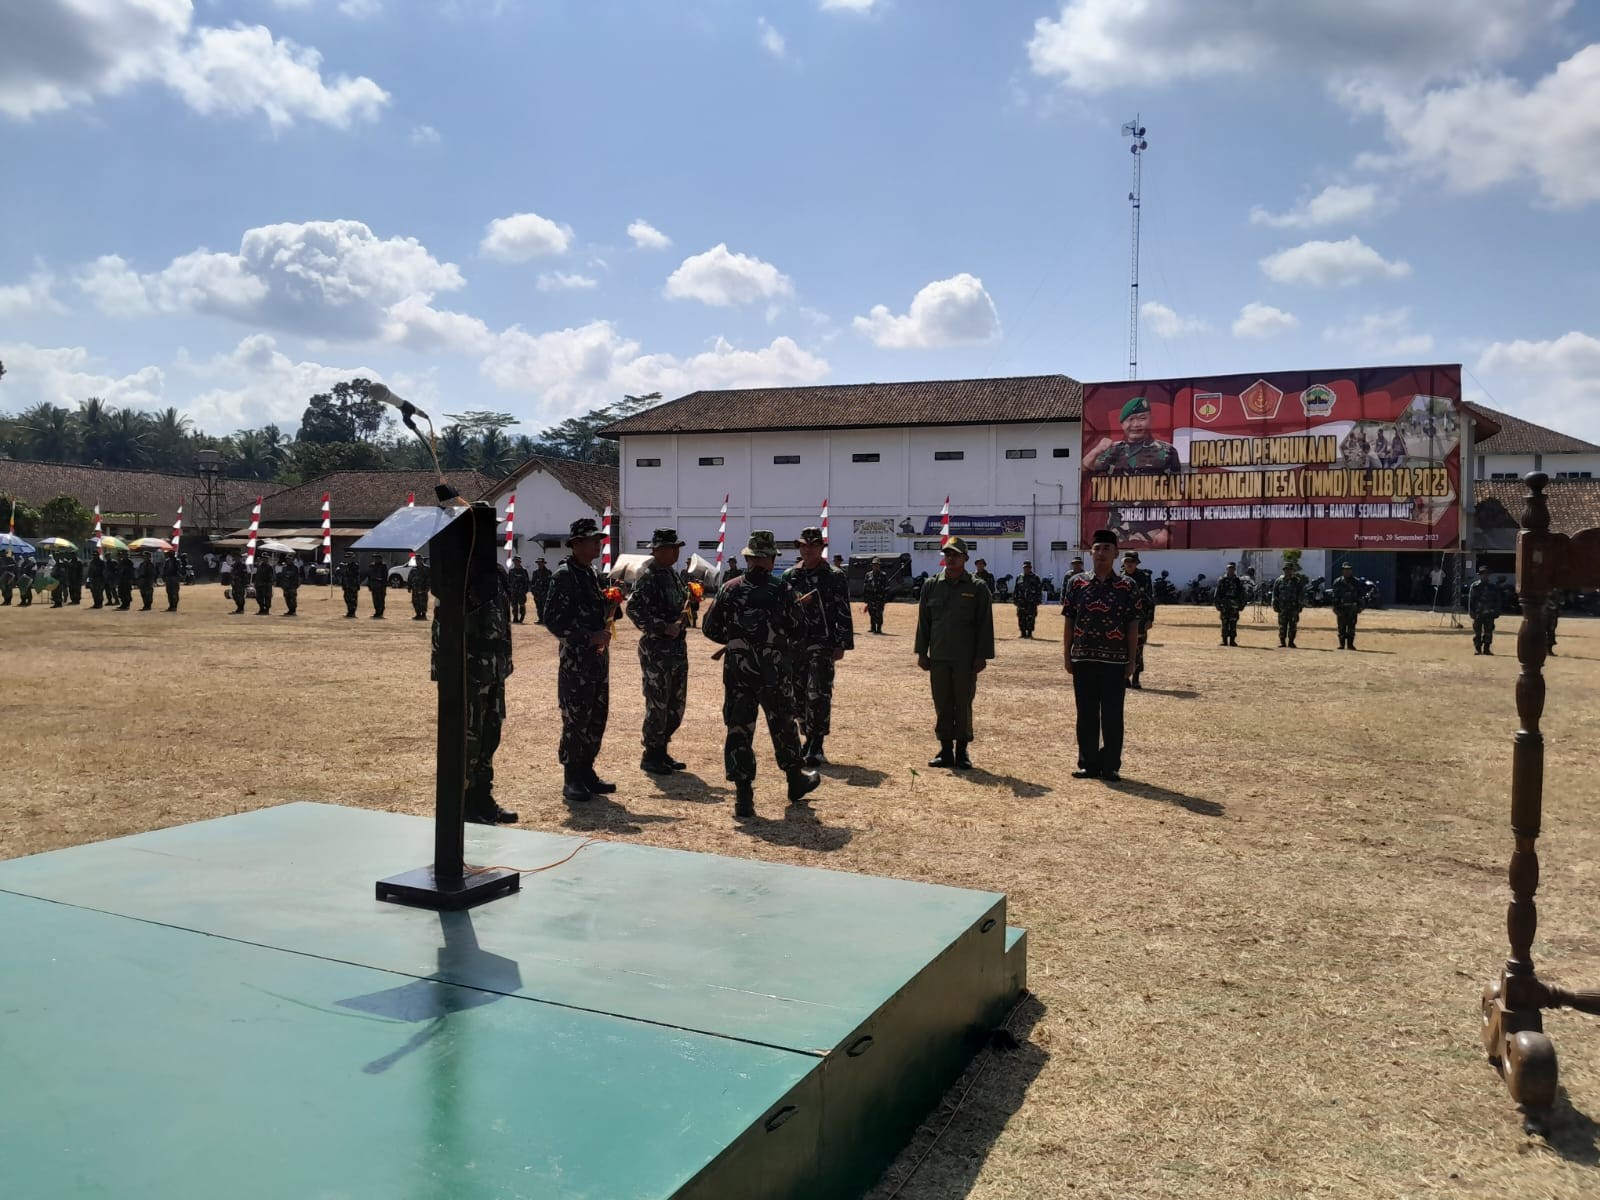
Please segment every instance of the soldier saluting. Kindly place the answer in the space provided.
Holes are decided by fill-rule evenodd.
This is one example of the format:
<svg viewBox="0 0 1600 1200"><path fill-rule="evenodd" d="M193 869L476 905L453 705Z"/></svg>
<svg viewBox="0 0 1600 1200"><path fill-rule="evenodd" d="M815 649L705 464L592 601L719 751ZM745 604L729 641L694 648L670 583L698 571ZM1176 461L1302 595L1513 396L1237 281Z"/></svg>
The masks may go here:
<svg viewBox="0 0 1600 1200"><path fill-rule="evenodd" d="M805 738L802 753L807 766L819 766L824 760L824 739L831 731L831 715L836 663L855 646L846 575L826 562L823 535L819 527L806 527L795 544L801 561L785 573L784 580L796 594L802 612L802 626L795 644L794 672L792 678L795 712Z"/></svg>
<svg viewBox="0 0 1600 1200"><path fill-rule="evenodd" d="M1477 578L1468 588L1467 607L1473 623L1473 641L1475 654L1492 655L1492 644L1496 619L1501 611L1501 600L1498 588L1490 579L1488 565L1480 564L1477 569Z"/></svg>
<svg viewBox="0 0 1600 1200"><path fill-rule="evenodd" d="M598 557L603 535L593 518L581 518L571 524L567 545L571 552L552 576L542 614L547 628L558 640L558 702L563 726L558 757L564 768L563 799L568 802L585 801L592 795L614 793L617 785L600 779L593 768L603 741L609 711L609 630L607 606L591 563Z"/></svg>
<svg viewBox="0 0 1600 1200"><path fill-rule="evenodd" d="M626 606L627 615L640 631L638 646L645 711L642 734L643 754L640 765L644 772L666 775L686 766L669 755L669 742L681 725L686 707L689 664L684 634L689 621L690 592L675 567L684 543L672 528L655 529L650 546L651 558L637 578Z"/></svg>
<svg viewBox="0 0 1600 1200"><path fill-rule="evenodd" d="M1237 632L1239 615L1246 602L1245 582L1237 573L1237 563L1228 562L1224 576L1217 582L1214 594L1214 604L1220 616L1222 646L1237 646Z"/></svg>
<svg viewBox="0 0 1600 1200"><path fill-rule="evenodd" d="M796 804L821 784L820 775L804 769L787 680L790 657L790 639L799 635L803 620L792 587L771 573L778 552L774 533L757 529L744 549L748 570L724 584L702 626L706 637L726 647L723 666L726 776L736 787L735 818L754 818L753 783L757 773L753 742L757 716L765 712L777 762L788 778L788 801Z"/></svg>

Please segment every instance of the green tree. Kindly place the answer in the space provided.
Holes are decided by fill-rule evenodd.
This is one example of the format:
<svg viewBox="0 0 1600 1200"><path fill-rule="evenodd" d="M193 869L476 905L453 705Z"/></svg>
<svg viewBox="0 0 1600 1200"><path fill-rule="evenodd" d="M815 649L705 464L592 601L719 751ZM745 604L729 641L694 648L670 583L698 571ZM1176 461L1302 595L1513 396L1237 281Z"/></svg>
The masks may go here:
<svg viewBox="0 0 1600 1200"><path fill-rule="evenodd" d="M58 495L42 506L38 513L38 527L42 536L59 536L82 546L92 534L93 522L92 512L74 497L67 495Z"/></svg>
<svg viewBox="0 0 1600 1200"><path fill-rule="evenodd" d="M143 465L148 457L152 423L147 414L131 409L124 408L110 411L101 461L105 466L125 468Z"/></svg>
<svg viewBox="0 0 1600 1200"><path fill-rule="evenodd" d="M73 414L79 433L83 461L91 464L103 462L108 427L113 410L100 397L92 396L79 402L77 413Z"/></svg>
<svg viewBox="0 0 1600 1200"><path fill-rule="evenodd" d="M13 524L16 535L23 538L39 537L40 517L39 511L9 495L0 500L0 517L5 523L0 529L10 529Z"/></svg>
<svg viewBox="0 0 1600 1200"><path fill-rule="evenodd" d="M149 433L150 458L153 465L168 468L187 468L192 466L192 422L190 418L180 415L177 409L170 407L154 416L151 422Z"/></svg>
<svg viewBox="0 0 1600 1200"><path fill-rule="evenodd" d="M652 407L661 400L661 393L657 392L638 396L626 395L623 400L592 410L583 416L570 418L538 434L536 452L541 455L602 464L615 465L618 461L618 447L615 441L598 437L598 430Z"/></svg>
<svg viewBox="0 0 1600 1200"><path fill-rule="evenodd" d="M19 427L25 439L29 457L40 461L77 462L79 442L76 427L67 409L47 402L40 402L20 414Z"/></svg>
<svg viewBox="0 0 1600 1200"><path fill-rule="evenodd" d="M453 424L445 427L437 439L437 452L441 468L445 470L465 470L473 465L473 443L461 426Z"/></svg>
<svg viewBox="0 0 1600 1200"><path fill-rule="evenodd" d="M383 427L386 414L384 405L371 397L372 381L362 378L336 383L329 392L312 395L302 415L298 441L323 444L372 441Z"/></svg>
<svg viewBox="0 0 1600 1200"><path fill-rule="evenodd" d="M497 479L509 473L519 460L515 458L510 441L500 429L492 427L483 431L475 440L473 446L474 464L477 470L490 477Z"/></svg>
<svg viewBox="0 0 1600 1200"><path fill-rule="evenodd" d="M461 427L469 438L476 438L491 430L502 431L513 425L520 424L520 420L508 413L485 410L471 410L460 414L446 414L448 419Z"/></svg>

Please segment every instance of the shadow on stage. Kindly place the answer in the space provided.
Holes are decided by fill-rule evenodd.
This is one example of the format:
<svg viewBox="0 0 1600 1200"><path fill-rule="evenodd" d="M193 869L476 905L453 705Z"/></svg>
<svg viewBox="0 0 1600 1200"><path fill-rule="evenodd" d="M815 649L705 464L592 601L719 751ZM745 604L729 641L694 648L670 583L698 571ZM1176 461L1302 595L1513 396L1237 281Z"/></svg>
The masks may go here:
<svg viewBox="0 0 1600 1200"><path fill-rule="evenodd" d="M758 794L758 816L737 823L738 832L776 846L825 852L833 852L841 849L853 839L853 831L845 827L825 825L815 811L808 805L789 805L782 819L772 819L759 815L761 800Z"/></svg>
<svg viewBox="0 0 1600 1200"><path fill-rule="evenodd" d="M1140 798L1153 800L1172 805L1200 815L1221 816L1225 814L1225 806L1219 802L1192 796L1151 784L1124 778L1116 782L1102 781L1108 789Z"/></svg>
<svg viewBox="0 0 1600 1200"><path fill-rule="evenodd" d="M1019 798L1038 798L1051 793L1054 789L1048 786L1023 780L1010 775L997 775L977 767L968 770L953 772L956 777L965 779L985 787L1003 787L1009 789L1013 795Z"/></svg>
<svg viewBox="0 0 1600 1200"><path fill-rule="evenodd" d="M923 1123L904 1150L864 1200L890 1200L915 1177L915 1194L925 1200L958 1200L971 1194L989 1153L1011 1119L1024 1104L1029 1089L1049 1061L1049 1053L1030 1039L1048 1010L1033 993L1026 993L1005 1026L1010 1038L998 1032L946 1094L939 1106Z"/></svg>
<svg viewBox="0 0 1600 1200"><path fill-rule="evenodd" d="M631 813L622 803L602 795L591 795L587 801L565 805L569 814L563 822L563 827L586 833L612 833L635 834L642 832L642 825L680 821L681 816Z"/></svg>

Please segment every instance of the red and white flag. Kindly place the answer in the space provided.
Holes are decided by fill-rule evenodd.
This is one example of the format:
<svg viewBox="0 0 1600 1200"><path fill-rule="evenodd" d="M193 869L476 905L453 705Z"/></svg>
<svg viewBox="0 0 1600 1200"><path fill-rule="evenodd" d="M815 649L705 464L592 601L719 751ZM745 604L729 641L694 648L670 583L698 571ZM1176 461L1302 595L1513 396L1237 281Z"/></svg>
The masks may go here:
<svg viewBox="0 0 1600 1200"><path fill-rule="evenodd" d="M257 543L263 498L259 497L252 509L251 520L248 535L246 562L246 567L252 569L255 561Z"/></svg>
<svg viewBox="0 0 1600 1200"><path fill-rule="evenodd" d="M413 568L417 566L417 552L414 550L410 552L408 560L408 566ZM411 508L415 507L414 492L408 492L407 501L407 507Z"/></svg>
<svg viewBox="0 0 1600 1200"><path fill-rule="evenodd" d="M950 497L946 496L941 512L941 549L950 542Z"/></svg>
<svg viewBox="0 0 1600 1200"><path fill-rule="evenodd" d="M720 511L719 532L715 565L717 573L720 577L723 567L727 513L730 496L726 494Z"/></svg>
<svg viewBox="0 0 1600 1200"><path fill-rule="evenodd" d="M828 552L829 542L829 523L828 500L825 496L821 506L820 527L823 541L825 558Z"/></svg>
<svg viewBox="0 0 1600 1200"><path fill-rule="evenodd" d="M330 493L325 492L321 500L322 536L322 559L323 565L331 566L332 553L331 540L331 518Z"/></svg>
<svg viewBox="0 0 1600 1200"><path fill-rule="evenodd" d="M603 536L602 547L602 574L609 574L612 560L612 510L609 505L604 509L602 531Z"/></svg>
<svg viewBox="0 0 1600 1200"><path fill-rule="evenodd" d="M506 507L505 530L505 567L510 568L514 554L514 525L515 495L513 492L508 498Z"/></svg>
<svg viewBox="0 0 1600 1200"><path fill-rule="evenodd" d="M178 504L171 540L175 554L180 548L183 517L183 505L181 499Z"/></svg>
<svg viewBox="0 0 1600 1200"><path fill-rule="evenodd" d="M94 518L93 537L97 553L102 557L104 553L100 546L100 542L103 535L101 512L98 502L94 507ZM14 531L14 502L13 504L12 526Z"/></svg>

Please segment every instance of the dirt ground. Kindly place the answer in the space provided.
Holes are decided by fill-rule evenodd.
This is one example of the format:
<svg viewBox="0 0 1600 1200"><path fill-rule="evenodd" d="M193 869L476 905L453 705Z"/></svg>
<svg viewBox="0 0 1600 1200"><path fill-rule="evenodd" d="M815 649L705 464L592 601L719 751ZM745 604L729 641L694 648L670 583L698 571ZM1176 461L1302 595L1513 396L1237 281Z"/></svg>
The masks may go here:
<svg viewBox="0 0 1600 1200"><path fill-rule="evenodd" d="M1423 613L1365 613L1357 653L1337 653L1330 612L1308 611L1297 651L1277 650L1275 629L1244 614L1239 649L1221 649L1209 609L1160 609L1143 692L1130 694L1123 785L1073 780L1072 697L1060 664L1059 617L1044 609L1037 642L1018 641L1011 608L997 608L998 659L980 679L972 773L930 770L932 708L911 651L914 609L892 606L885 637L864 636L841 668L827 777L810 820L787 820L769 745L759 741L758 823L736 827L721 767L720 674L696 632L688 725L673 747L691 770L664 783L637 770L641 708L632 629L618 627L610 731L599 767L621 790L574 813L559 801L553 642L538 626L519 627L498 793L528 826L1007 892L1011 922L1030 929L1030 997L1012 1018L1021 1049L985 1053L874 1192L874 1200L1034 1200L1039 1197L1446 1196L1597 1197L1600 1188L1600 1025L1569 1013L1550 1016L1568 1095L1545 1131L1526 1131L1479 1047L1478 993L1503 959L1516 620L1503 619L1495 658L1473 656L1468 633ZM230 616L216 586L187 588L180 614L0 609L10 761L0 780L0 858L302 799L422 814L431 811L433 697L427 679L427 628L396 593L387 621L348 620L323 591L304 591L300 618ZM1549 672L1545 829L1537 961L1559 982L1600 985L1600 820L1593 811L1595 748L1600 742L1600 623L1566 618Z"/></svg>

